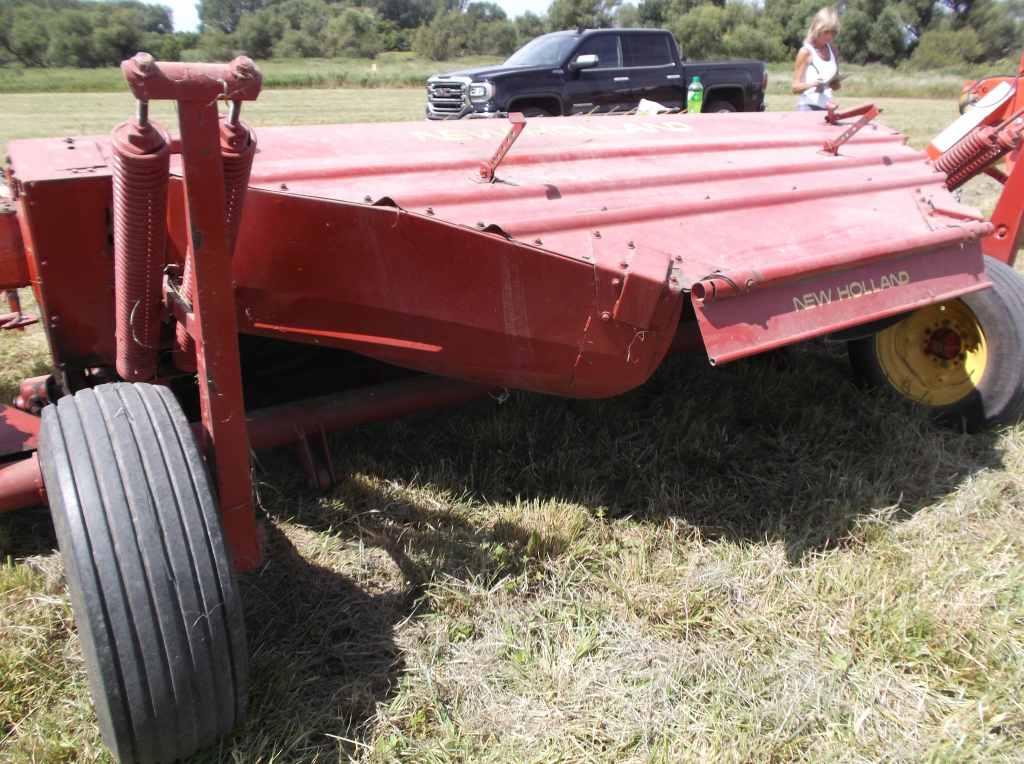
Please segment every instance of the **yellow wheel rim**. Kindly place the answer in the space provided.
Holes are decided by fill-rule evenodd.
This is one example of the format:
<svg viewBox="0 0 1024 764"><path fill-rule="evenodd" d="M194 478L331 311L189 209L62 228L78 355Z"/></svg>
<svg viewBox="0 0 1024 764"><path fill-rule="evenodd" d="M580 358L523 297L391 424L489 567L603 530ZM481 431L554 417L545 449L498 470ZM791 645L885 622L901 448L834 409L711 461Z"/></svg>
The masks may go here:
<svg viewBox="0 0 1024 764"><path fill-rule="evenodd" d="M922 404L939 407L952 405L968 396L980 384L986 370L988 357L986 339L980 323L971 309L961 299L920 309L898 323L878 333L875 339L875 350L880 367L892 386L903 395Z"/></svg>

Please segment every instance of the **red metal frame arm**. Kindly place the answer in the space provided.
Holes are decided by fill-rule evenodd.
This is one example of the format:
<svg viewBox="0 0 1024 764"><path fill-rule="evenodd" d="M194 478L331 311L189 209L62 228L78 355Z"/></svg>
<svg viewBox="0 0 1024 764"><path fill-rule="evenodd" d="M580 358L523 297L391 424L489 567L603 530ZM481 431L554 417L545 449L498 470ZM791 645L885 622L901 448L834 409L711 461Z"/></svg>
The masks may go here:
<svg viewBox="0 0 1024 764"><path fill-rule="evenodd" d="M1013 265L1016 259L1017 253L1022 244L1022 217L1024 217L1024 162L1016 162L1007 177L991 218L995 230L982 241L983 252L987 255L1008 264Z"/></svg>
<svg viewBox="0 0 1024 764"><path fill-rule="evenodd" d="M12 462L0 463L0 513L36 506L44 506L48 503L39 465L37 453L33 452L29 457Z"/></svg>
<svg viewBox="0 0 1024 764"><path fill-rule="evenodd" d="M195 265L195 292L193 296L194 334L205 446L216 480L223 524L237 569L250 571L261 563L261 553L251 496L250 453L246 424L238 345L235 300L225 214L225 199L218 116L216 102L180 101L178 106L182 148L188 241Z"/></svg>
<svg viewBox="0 0 1024 764"><path fill-rule="evenodd" d="M134 96L141 101L155 100L201 101L231 100L236 101L255 100L261 91L262 75L251 59L241 56L226 64L196 64L173 62L156 62L150 54L139 53L132 58L122 62L122 71Z"/></svg>
<svg viewBox="0 0 1024 764"><path fill-rule="evenodd" d="M261 75L250 59L241 57L228 64L192 64L157 62L142 52L121 65L133 94L140 100L177 100L186 209L187 255L194 263L194 292L192 296L192 320L187 327L194 338L201 408L203 446L215 479L222 520L235 567L243 571L258 567L262 558L252 499L249 443L245 415L225 192L217 100L237 102L256 99L261 89Z"/></svg>

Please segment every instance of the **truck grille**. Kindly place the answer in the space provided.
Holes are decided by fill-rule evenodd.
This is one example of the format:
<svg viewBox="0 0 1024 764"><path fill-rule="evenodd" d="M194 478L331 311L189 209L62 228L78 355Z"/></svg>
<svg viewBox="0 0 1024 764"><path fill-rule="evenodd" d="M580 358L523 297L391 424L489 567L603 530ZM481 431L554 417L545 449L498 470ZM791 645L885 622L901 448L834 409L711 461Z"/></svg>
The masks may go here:
<svg viewBox="0 0 1024 764"><path fill-rule="evenodd" d="M440 114L449 114L456 115L460 114L466 101L465 96L465 85L461 82L440 81L432 83L428 86L428 100L434 112Z"/></svg>

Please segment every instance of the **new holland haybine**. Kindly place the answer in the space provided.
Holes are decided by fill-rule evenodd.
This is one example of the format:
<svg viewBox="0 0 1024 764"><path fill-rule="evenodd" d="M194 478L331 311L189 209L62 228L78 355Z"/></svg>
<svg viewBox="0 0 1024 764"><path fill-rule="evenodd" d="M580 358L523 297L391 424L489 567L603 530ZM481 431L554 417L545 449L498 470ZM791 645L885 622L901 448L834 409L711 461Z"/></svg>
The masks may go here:
<svg viewBox="0 0 1024 764"><path fill-rule="evenodd" d="M982 89L963 116L922 153L880 122L875 107L815 113L608 115L539 119L266 128L256 134L241 118L261 90L260 72L247 58L221 64L161 63L142 53L121 66L138 111L109 135L14 141L8 146L7 197L0 208L0 285L12 303L3 326L17 330L34 320L22 312L15 289L32 288L52 355L53 374L26 380L14 405L0 407L0 512L48 503L57 533L102 736L121 762L178 760L229 733L245 712L247 658L242 613L233 576L262 565L261 539L250 477L252 451L293 444L316 485L328 486L334 477L326 435L341 428L464 401L505 387L579 399L615 396L643 384L670 352L697 351L715 366L823 336L849 343L854 374L921 404L946 423L971 430L1018 420L1024 405L1024 285L1012 266L1019 245L1024 173L1017 169L1024 101L1013 78ZM952 191L981 172L1005 184L991 220L959 202ZM161 99L177 102L178 126L173 134L149 118L148 105Z"/></svg>

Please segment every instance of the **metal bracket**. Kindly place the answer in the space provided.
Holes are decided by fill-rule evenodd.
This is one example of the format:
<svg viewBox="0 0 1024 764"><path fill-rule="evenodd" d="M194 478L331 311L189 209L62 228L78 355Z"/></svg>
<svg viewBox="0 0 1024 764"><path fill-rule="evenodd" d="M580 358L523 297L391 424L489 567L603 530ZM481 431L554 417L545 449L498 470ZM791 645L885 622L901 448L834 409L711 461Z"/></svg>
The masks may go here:
<svg viewBox="0 0 1024 764"><path fill-rule="evenodd" d="M337 483L337 475L334 466L325 430L321 427L315 433L302 433L296 443L297 455L305 471L310 487L316 490L326 491L333 485Z"/></svg>
<svg viewBox="0 0 1024 764"><path fill-rule="evenodd" d="M826 122L831 125L837 125L841 120L860 115L862 117L835 139L827 141L822 147L825 152L836 155L840 146L847 142L858 132L882 112L875 104L868 104L851 110L837 114L834 105L830 106L825 117Z"/></svg>
<svg viewBox="0 0 1024 764"><path fill-rule="evenodd" d="M526 119L522 113L515 112L507 115L511 126L494 155L487 161L480 164L479 173L481 180L488 182L494 181L496 170L526 125Z"/></svg>

